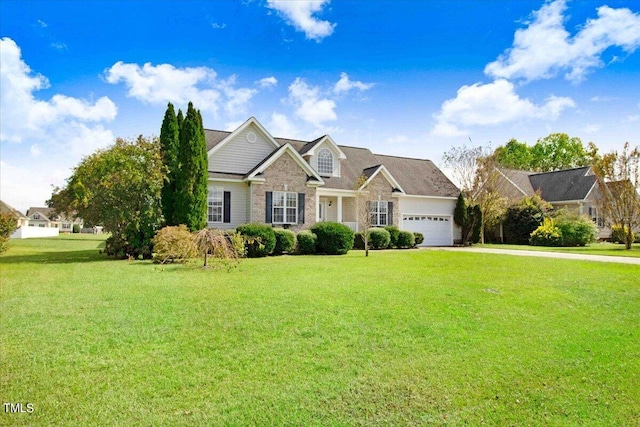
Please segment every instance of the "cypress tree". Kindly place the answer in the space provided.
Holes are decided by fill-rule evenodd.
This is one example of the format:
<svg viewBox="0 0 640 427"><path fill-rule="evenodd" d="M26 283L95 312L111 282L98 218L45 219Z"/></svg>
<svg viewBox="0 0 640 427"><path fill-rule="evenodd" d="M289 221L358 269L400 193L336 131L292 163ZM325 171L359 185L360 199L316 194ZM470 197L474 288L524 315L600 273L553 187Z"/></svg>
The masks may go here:
<svg viewBox="0 0 640 427"><path fill-rule="evenodd" d="M196 110L190 101L185 118L181 123L179 137L180 147L178 155L178 162L180 166L180 171L176 180L176 215L175 219L178 224L184 224L192 231L203 229L207 226L208 162L204 132L200 112ZM180 124L180 112L177 119Z"/></svg>
<svg viewBox="0 0 640 427"><path fill-rule="evenodd" d="M167 170L167 176L163 186L161 195L162 207L162 211L166 225L174 226L179 224L175 221L176 189L176 179L179 172L178 154L179 152L179 128L178 119L175 114L173 105L169 102L162 125L159 138L161 147L163 162Z"/></svg>

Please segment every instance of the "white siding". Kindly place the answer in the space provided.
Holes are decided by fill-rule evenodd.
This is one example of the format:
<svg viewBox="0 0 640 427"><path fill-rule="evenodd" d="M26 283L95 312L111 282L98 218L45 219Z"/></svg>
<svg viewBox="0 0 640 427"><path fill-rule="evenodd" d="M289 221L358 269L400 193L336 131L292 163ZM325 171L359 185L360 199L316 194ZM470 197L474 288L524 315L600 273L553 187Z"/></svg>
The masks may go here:
<svg viewBox="0 0 640 427"><path fill-rule="evenodd" d="M423 197L398 197L400 219L403 215L412 214L437 215L443 215L450 216L452 220L456 202L456 199L442 199ZM460 229L451 221L453 229L453 238L456 240L461 238ZM402 228L401 222L398 227Z"/></svg>
<svg viewBox="0 0 640 427"><path fill-rule="evenodd" d="M233 140L229 141L221 148L214 153L209 158L209 171L232 173L247 173L271 153L276 149L276 148L255 125L251 124L236 136ZM250 143L247 139L247 134L252 131L256 137L255 142Z"/></svg>
<svg viewBox="0 0 640 427"><path fill-rule="evenodd" d="M209 181L209 189L213 189L213 188L224 191L229 191L231 199L230 201L231 209L230 223L207 223L210 228L230 229L236 228L239 225L250 222L247 215L247 208L249 196L249 188L246 183L224 182Z"/></svg>

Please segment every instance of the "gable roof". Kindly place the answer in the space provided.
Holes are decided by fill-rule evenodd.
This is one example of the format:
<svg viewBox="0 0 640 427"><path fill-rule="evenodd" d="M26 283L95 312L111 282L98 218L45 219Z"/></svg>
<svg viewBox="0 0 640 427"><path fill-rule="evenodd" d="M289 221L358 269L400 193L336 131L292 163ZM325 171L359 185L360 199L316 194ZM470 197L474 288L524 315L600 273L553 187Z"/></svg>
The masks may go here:
<svg viewBox="0 0 640 427"><path fill-rule="evenodd" d="M318 174L301 156L293 147L291 144L286 144L275 150L261 162L245 175L244 179L250 180L254 179L263 172L280 157L288 152L291 156L305 172L309 177L308 182L312 183L316 183L320 185L325 183L323 180Z"/></svg>
<svg viewBox="0 0 640 427"><path fill-rule="evenodd" d="M398 191L402 193L405 193L401 186L389 172L384 165L376 165L376 166L369 168L363 170L363 174L367 179L360 188L365 188L378 174L382 174L383 176L392 187L392 191Z"/></svg>
<svg viewBox="0 0 640 427"><path fill-rule="evenodd" d="M11 215L17 219L26 219L27 217L19 211L15 209L6 203L4 201L0 200L0 213L7 214Z"/></svg>
<svg viewBox="0 0 640 427"><path fill-rule="evenodd" d="M387 169L397 181L406 194L424 196L454 198L458 197L460 191L432 161L423 159L400 157L376 154L375 156Z"/></svg>
<svg viewBox="0 0 640 427"><path fill-rule="evenodd" d="M580 200L585 199L597 181L595 175L590 174L590 167L582 167L580 168L570 169L551 172L531 174L529 178L534 191L540 191L543 199L549 202Z"/></svg>
<svg viewBox="0 0 640 427"><path fill-rule="evenodd" d="M265 134L274 143L274 151L246 174L236 174L218 171L209 171L209 177L213 179L254 179L276 159L289 150L295 152L294 158L298 163L302 162L306 166L302 166L313 181L324 184L322 188L341 190L355 190L359 179L363 174L369 179L377 173L383 173L388 181L396 188L408 195L453 198L458 196L459 190L434 163L429 160L381 155L376 155L366 148L337 145L330 136L324 135L311 141L273 137L265 130ZM314 149L324 142L328 142L338 153L340 160L340 176L320 177L301 155L313 155ZM261 129L264 129L255 118L251 118L233 132L204 129L209 155L216 151L252 122ZM282 151L285 146L291 147Z"/></svg>
<svg viewBox="0 0 640 427"><path fill-rule="evenodd" d="M274 148L280 147L280 145L262 125L253 117L251 117L231 133L220 131L205 131L205 140L207 144L207 151L209 156L220 149L246 128L252 125L256 126L260 132L264 135L267 140L273 144ZM209 140L211 141L211 148L209 148ZM206 137L209 133L209 139Z"/></svg>
<svg viewBox="0 0 640 427"><path fill-rule="evenodd" d="M346 158L346 155L329 135L325 135L309 143L302 147L299 151L301 155L314 155L316 148L325 142L335 149L333 150L338 152L338 158L342 160Z"/></svg>

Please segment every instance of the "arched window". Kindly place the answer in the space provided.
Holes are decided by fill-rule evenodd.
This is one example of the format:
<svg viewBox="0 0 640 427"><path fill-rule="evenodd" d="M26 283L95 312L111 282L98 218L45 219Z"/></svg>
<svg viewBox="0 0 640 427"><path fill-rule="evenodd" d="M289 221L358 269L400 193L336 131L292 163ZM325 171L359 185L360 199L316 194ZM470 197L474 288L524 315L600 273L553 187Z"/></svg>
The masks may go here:
<svg viewBox="0 0 640 427"><path fill-rule="evenodd" d="M333 175L333 155L330 150L325 148L321 150L318 154L318 172L323 175Z"/></svg>

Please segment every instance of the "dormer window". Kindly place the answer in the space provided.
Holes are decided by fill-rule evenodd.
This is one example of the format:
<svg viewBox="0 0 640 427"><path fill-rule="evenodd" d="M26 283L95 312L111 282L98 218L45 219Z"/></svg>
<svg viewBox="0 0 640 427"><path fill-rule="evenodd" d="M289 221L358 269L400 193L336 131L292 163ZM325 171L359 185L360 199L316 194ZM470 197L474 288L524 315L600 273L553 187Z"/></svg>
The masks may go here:
<svg viewBox="0 0 640 427"><path fill-rule="evenodd" d="M318 154L318 173L322 175L333 175L333 156L332 152L328 149L324 148Z"/></svg>

